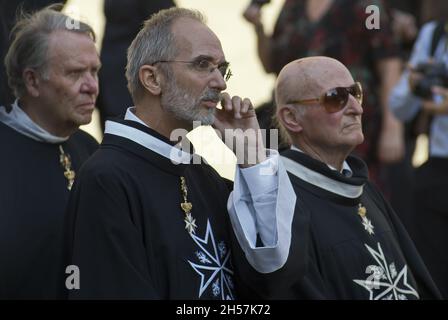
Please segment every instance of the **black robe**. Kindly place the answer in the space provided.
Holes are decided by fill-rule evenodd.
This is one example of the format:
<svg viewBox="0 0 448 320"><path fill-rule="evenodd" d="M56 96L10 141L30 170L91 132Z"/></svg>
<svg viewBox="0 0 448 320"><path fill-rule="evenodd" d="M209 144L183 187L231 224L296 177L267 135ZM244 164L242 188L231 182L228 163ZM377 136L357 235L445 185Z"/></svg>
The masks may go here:
<svg viewBox="0 0 448 320"><path fill-rule="evenodd" d="M0 160L0 299L44 299L57 297L60 278L60 264L62 260L62 233L65 208L69 197L68 182L64 175L64 169L59 161L59 144L44 143L33 140L0 122L0 143L1 147ZM66 141L61 144L65 152L71 156L72 168L77 173L81 165L96 149L98 145L94 138L79 129Z"/></svg>
<svg viewBox="0 0 448 320"><path fill-rule="evenodd" d="M74 186L67 215L68 239L68 262L80 268L80 288L68 291L70 299L234 299L233 270L230 259L230 249L228 245L229 227L226 204L229 194L228 184L207 164L173 164L171 160L128 138L106 133L99 149L84 165ZM180 176L185 176L188 192L188 201L193 204L192 214L196 221L197 228L194 235L190 235L185 228L184 214L179 205L183 201L180 185ZM137 122L125 120L119 123L136 129L142 134L149 135L171 145L171 141Z"/></svg>
<svg viewBox="0 0 448 320"><path fill-rule="evenodd" d="M241 293L242 298L294 299L437 299L440 295L412 242L393 210L377 189L368 181L366 164L357 157L349 157L347 161L354 174L350 177L345 176L303 153L289 149L281 155L293 161L290 165L301 164L303 173L308 169L324 177L319 183L316 176L311 179L296 176L286 167L297 196L296 208L292 226L292 239L288 259L284 266L273 273L261 274L255 271L249 264L244 262L241 250L237 247L234 251L240 256L236 258L237 279L245 283L246 291ZM359 203L366 208L366 216L373 226L373 234L369 233L358 213ZM337 188L346 188L356 193L352 196L340 192Z"/></svg>

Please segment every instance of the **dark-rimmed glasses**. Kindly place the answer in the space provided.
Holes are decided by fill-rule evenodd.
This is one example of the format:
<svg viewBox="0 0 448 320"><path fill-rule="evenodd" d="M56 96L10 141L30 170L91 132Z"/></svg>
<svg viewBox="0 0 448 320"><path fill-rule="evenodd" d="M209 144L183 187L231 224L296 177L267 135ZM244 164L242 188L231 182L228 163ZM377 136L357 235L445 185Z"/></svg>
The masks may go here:
<svg viewBox="0 0 448 320"><path fill-rule="evenodd" d="M354 82L356 83L349 87L337 87L329 90L324 93L318 98L293 101L288 102L288 104L301 104L305 105L310 104L319 104L323 106L328 113L334 113L339 111L343 109L347 103L350 95L351 95L356 99L358 103L362 106L363 95L362 86L360 82Z"/></svg>

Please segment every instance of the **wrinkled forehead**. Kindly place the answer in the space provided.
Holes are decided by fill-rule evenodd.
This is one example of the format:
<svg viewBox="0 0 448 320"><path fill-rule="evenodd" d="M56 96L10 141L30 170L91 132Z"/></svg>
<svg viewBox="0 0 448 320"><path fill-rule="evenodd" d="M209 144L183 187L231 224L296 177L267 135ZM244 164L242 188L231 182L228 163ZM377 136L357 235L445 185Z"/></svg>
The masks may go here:
<svg viewBox="0 0 448 320"><path fill-rule="evenodd" d="M51 34L49 38L47 61L51 61L50 67L54 64L66 65L71 64L81 64L88 65L93 64L98 65L100 64L99 55L94 42L87 34L65 31L56 31Z"/></svg>
<svg viewBox="0 0 448 320"><path fill-rule="evenodd" d="M200 56L207 56L216 62L223 62L225 59L221 43L213 31L201 22L188 18L180 18L173 23L172 29L178 53L176 59L181 60L190 60Z"/></svg>
<svg viewBox="0 0 448 320"><path fill-rule="evenodd" d="M353 84L354 81L349 71L341 64L335 63L331 61L320 61L320 63L313 63L302 68L298 68L296 74L296 89L300 95L305 95L309 93L315 96L319 95L330 89L337 87L347 87Z"/></svg>

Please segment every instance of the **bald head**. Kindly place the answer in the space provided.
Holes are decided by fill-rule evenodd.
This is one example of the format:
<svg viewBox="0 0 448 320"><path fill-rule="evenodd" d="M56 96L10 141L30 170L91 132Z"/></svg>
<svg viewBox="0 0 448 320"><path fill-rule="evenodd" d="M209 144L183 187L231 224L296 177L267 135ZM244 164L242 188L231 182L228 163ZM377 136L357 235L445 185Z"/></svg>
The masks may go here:
<svg viewBox="0 0 448 320"><path fill-rule="evenodd" d="M363 137L361 124L362 106L353 95L349 95L344 107L338 111L329 113L320 103L308 103L301 105L296 101L305 100L316 100L329 90L339 87L347 88L353 85L354 81L348 69L341 63L334 59L326 57L311 57L294 61L286 65L279 74L276 86L276 99L277 105L276 116L281 129L293 144L309 155L336 168L340 168L343 161L352 150L363 141Z"/></svg>
<svg viewBox="0 0 448 320"><path fill-rule="evenodd" d="M340 86L346 87L352 84L353 80L347 68L340 61L327 57L319 56L300 59L291 62L282 69L277 79L276 86L276 102L278 106L285 105L288 101L309 99L313 99L317 97L325 91L332 88Z"/></svg>

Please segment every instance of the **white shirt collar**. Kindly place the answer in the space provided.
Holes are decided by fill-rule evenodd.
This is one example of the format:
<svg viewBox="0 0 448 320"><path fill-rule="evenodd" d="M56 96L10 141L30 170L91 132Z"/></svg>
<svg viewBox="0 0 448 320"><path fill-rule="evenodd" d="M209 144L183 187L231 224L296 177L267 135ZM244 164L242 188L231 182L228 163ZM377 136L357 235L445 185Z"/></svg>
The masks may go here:
<svg viewBox="0 0 448 320"><path fill-rule="evenodd" d="M149 128L149 126L139 118L135 115L136 108L134 105L133 107L129 107L126 112L124 120L129 120L137 122Z"/></svg>
<svg viewBox="0 0 448 320"><path fill-rule="evenodd" d="M187 164L191 162L192 154L183 151L149 134L142 131L126 125L112 121L106 121L105 128L105 134L110 134L126 138L162 156L171 160L175 164L184 163L182 164ZM125 115L125 120L133 121L144 125L149 128L150 127L135 115L135 107L129 107Z"/></svg>
<svg viewBox="0 0 448 320"><path fill-rule="evenodd" d="M343 167L341 171L340 170L341 175L344 171L348 171L349 175L345 174L344 175L351 177L353 173L353 172L347 162L347 161L344 160L343 165ZM291 150L300 151L298 152L304 153L301 149L293 145L291 146ZM325 164L331 169L337 171L337 169L331 166L332 165Z"/></svg>
<svg viewBox="0 0 448 320"><path fill-rule="evenodd" d="M32 139L40 142L44 142L54 144L58 144L63 142L69 139L69 137L60 137L53 135L41 127L37 124L22 110L18 104L17 98L12 105L12 109L8 114L5 108L0 108L0 122L1 122L22 134Z"/></svg>

